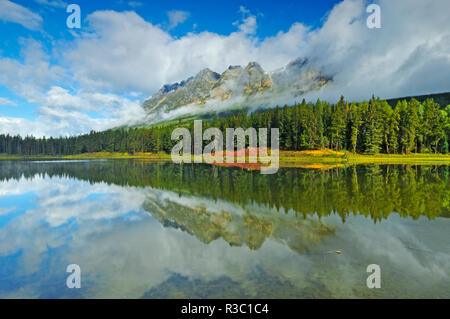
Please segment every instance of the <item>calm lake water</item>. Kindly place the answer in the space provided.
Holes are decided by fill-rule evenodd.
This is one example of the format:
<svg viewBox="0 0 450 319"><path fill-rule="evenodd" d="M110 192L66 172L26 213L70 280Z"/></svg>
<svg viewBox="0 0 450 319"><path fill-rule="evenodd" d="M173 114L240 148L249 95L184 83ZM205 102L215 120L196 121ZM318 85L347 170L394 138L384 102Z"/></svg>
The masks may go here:
<svg viewBox="0 0 450 319"><path fill-rule="evenodd" d="M237 168L116 160L118 161L41 162L0 161L0 298L309 298L450 298L450 166L362 166L327 170L281 169L276 175L262 175ZM381 266L381 289L370 289L366 287L367 267L370 263ZM66 285L68 264L78 264L81 268L81 289L69 289Z"/></svg>

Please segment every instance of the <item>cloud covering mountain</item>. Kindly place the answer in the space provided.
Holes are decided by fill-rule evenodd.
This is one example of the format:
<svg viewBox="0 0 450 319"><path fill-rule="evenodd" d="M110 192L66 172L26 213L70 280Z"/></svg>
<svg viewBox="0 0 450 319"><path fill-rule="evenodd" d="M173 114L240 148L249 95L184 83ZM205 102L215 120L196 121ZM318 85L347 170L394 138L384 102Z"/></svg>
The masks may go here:
<svg viewBox="0 0 450 319"><path fill-rule="evenodd" d="M241 66L229 66L221 75L206 68L197 74L179 83L165 85L155 94L142 105L147 113L144 123L150 123L193 114L218 112L233 108L249 110L264 107L272 107L280 102L293 102L307 92L321 88L331 80L317 71L309 67L307 60L298 58L282 68L272 72L267 72L256 62L249 62L245 68Z"/></svg>
<svg viewBox="0 0 450 319"><path fill-rule="evenodd" d="M317 72L333 79L333 84L308 92L303 96L308 100L319 97L334 102L342 94L351 99L359 100L375 94L382 98L450 91L450 30L447 26L450 2L443 0L428 2L418 0L376 1L381 7L382 29L369 29L366 25L368 2L361 0L344 0L331 9L320 27L312 28L301 23L302 17L287 30L261 38L257 34L261 18L246 10L241 11L243 17L234 26L236 31L224 35L208 31L198 32L193 31L181 36L173 36L167 28L151 23L133 11L96 11L86 15L81 31L72 31L73 36L51 41L49 46L48 40L35 33L19 42L23 53L18 57L11 57L0 51L0 83L17 97L0 96L20 105L22 100L37 106L32 118L4 116L0 107L0 133L13 133L43 135L66 135L86 132L92 129L100 130L131 122L146 115L140 105L151 96L156 94L163 84L179 82L206 68L219 71L225 70L231 65L247 65L249 61L255 61L265 70L277 70L297 58L308 59L308 65ZM12 11L0 16L1 20L19 23L31 29L37 29L41 20L28 9L9 5L20 15L14 15ZM20 13L35 17L32 25L24 25Z"/></svg>

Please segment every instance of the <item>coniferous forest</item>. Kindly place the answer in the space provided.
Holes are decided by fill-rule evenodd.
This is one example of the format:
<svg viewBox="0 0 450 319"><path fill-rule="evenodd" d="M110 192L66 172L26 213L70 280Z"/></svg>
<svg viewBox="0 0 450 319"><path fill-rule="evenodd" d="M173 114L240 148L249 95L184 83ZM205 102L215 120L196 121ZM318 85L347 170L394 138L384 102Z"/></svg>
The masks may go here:
<svg viewBox="0 0 450 319"><path fill-rule="evenodd" d="M292 106L287 106L256 112L249 115L244 111L238 114L212 118L203 122L203 130L215 126L224 132L226 128L280 128L280 150L301 150L321 148L328 148L340 151L344 150L355 153L372 154L448 153L450 136L450 106L441 106L429 98L422 103L415 99L398 101L394 107L384 100L372 97L368 102L348 102L342 97L335 105L318 100L314 103L303 102ZM50 138L42 138L0 135L0 154L31 155L68 155L98 152L126 152L132 154L138 152L170 152L177 141L172 141L171 136L173 129L180 126L188 127L193 135L193 122L187 124L180 121L179 124L163 125L146 128L121 128L70 137Z"/></svg>

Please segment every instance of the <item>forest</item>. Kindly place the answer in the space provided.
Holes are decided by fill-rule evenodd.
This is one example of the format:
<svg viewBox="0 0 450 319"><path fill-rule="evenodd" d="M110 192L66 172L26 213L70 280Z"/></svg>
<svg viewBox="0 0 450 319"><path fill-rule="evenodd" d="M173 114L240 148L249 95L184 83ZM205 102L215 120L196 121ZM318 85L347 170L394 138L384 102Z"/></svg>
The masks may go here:
<svg viewBox="0 0 450 319"><path fill-rule="evenodd" d="M245 111L221 117L215 116L203 122L203 129L215 126L224 132L226 128L280 128L280 149L292 151L325 148L363 154L372 154L449 153L450 127L450 105L441 106L430 97L421 103L415 99L401 100L393 107L386 101L373 97L368 101L358 102L349 102L342 98L334 104L318 100L314 103L303 101L292 106L278 107L249 114ZM189 128L193 135L193 121L184 124L180 119L178 124L163 124L142 128L121 128L69 137L49 138L44 137L0 135L0 154L11 154L28 156L37 155L48 155L53 156L100 152L117 152L133 154L139 152L170 152L176 141L171 140L172 131L177 127L183 126Z"/></svg>

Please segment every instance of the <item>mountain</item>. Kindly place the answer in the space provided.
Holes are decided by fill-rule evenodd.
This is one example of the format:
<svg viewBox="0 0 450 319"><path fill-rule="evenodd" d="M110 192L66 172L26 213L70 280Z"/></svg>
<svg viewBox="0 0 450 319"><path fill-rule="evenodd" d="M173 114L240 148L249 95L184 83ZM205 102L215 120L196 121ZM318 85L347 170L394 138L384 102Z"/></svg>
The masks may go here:
<svg viewBox="0 0 450 319"><path fill-rule="evenodd" d="M266 72L257 62L250 62L245 68L241 66L231 66L221 74L215 72L209 69L204 69L196 75L178 83L164 85L161 89L143 104L149 118L155 118L161 114L166 115L185 106L195 106L199 110L208 112L225 109L231 105L243 108L256 105L279 102L288 95L295 98L309 91L319 89L331 79L324 76L308 64L308 60L298 58L281 69L271 72Z"/></svg>
<svg viewBox="0 0 450 319"><path fill-rule="evenodd" d="M203 103L210 95L211 90L220 78L220 75L208 69L204 69L194 77L191 77L186 80L179 83L175 83L170 85L165 85L154 95L144 103L144 108L150 113L162 108L165 108L168 112L180 106L193 103Z"/></svg>
<svg viewBox="0 0 450 319"><path fill-rule="evenodd" d="M425 95L412 96L387 99L387 102L393 107L395 107L399 101L405 100L409 101L414 98L415 99L419 102L422 103L426 100L430 98L432 99L442 107L440 108L444 108L448 105L450 105L450 92L447 92L443 93L436 93Z"/></svg>

